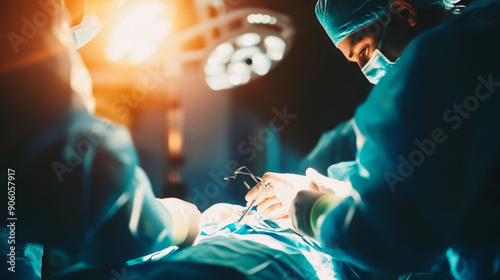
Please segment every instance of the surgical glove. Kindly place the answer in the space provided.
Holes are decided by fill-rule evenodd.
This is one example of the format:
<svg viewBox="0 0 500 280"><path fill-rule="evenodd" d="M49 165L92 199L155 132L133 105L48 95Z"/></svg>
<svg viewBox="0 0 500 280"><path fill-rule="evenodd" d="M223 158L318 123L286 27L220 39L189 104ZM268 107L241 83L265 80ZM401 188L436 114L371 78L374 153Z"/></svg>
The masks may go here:
<svg viewBox="0 0 500 280"><path fill-rule="evenodd" d="M192 245L199 234L200 230L199 224L201 213L195 205L176 198L166 198L164 199L159 199L163 206L168 210L171 215L173 223L174 233L174 241L172 245L175 245L181 247L186 247Z"/></svg>
<svg viewBox="0 0 500 280"><path fill-rule="evenodd" d="M330 193L334 193L337 197L347 197L353 193L353 189L351 183L337 180L332 178L327 177L322 175L312 168L308 168L306 171L306 175L318 188L320 192Z"/></svg>
<svg viewBox="0 0 500 280"><path fill-rule="evenodd" d="M201 216L200 223L205 223L224 220L230 218L235 214L241 214L245 209L243 206L225 203L219 203L212 206L203 212ZM233 217L240 217L237 215Z"/></svg>
<svg viewBox="0 0 500 280"><path fill-rule="evenodd" d="M262 178L267 182L271 184L259 198L254 205L257 205L257 212L263 216L270 219L285 218L288 214L291 203L299 191L304 190L319 190L310 179L305 176L290 174L269 173L268 171ZM247 205L249 205L253 199L255 199L263 189L263 184L257 184L246 194Z"/></svg>
<svg viewBox="0 0 500 280"><path fill-rule="evenodd" d="M320 224L319 220L324 218L324 214L329 212L342 201L343 198L338 197L333 194L327 194L315 191L300 191L296 196L290 208L289 215L296 230L300 233L307 236L314 237L318 226Z"/></svg>

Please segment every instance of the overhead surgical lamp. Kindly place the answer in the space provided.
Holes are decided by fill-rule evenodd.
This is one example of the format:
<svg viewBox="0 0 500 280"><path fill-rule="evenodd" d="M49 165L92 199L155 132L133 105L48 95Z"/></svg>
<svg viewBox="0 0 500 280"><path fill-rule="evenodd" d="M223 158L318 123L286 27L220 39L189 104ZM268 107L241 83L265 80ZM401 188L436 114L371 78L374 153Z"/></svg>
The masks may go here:
<svg viewBox="0 0 500 280"><path fill-rule="evenodd" d="M129 6L127 10L116 23L109 39L106 51L106 57L109 61L118 62L118 61L134 65L140 64L150 58L159 48L167 36L171 28L168 6L164 2L156 1L141 1Z"/></svg>
<svg viewBox="0 0 500 280"><path fill-rule="evenodd" d="M149 60L155 64L161 64L165 71L173 76L181 76L184 64L194 62L201 64L206 82L210 89L216 91L228 89L247 84L271 72L287 54L291 48L295 32L290 17L284 14L264 8L241 8L228 11L224 5L224 1L214 0L193 0L199 23L172 36L167 37L171 29L173 14L171 5L167 5L165 1L150 0L131 3L115 23L109 38L105 55L107 60L116 63L135 65L142 64ZM204 42L200 48L186 50L184 47L187 43L202 37Z"/></svg>
<svg viewBox="0 0 500 280"><path fill-rule="evenodd" d="M248 83L253 78L266 75L277 62L281 61L287 49L287 44L281 37L262 31L260 33L250 32L241 35L219 45L209 56L205 65L206 82L212 90L222 90Z"/></svg>
<svg viewBox="0 0 500 280"><path fill-rule="evenodd" d="M165 57L165 67L171 69L170 73L176 72L181 73L183 63L196 61L201 62L203 67L206 82L210 89L217 91L228 89L247 84L267 74L283 60L291 48L295 32L290 17L284 14L264 8L242 8L210 16L206 9L212 8L213 0L199 0L195 2L201 20L199 24L184 31L179 34L168 39L163 47ZM185 43L201 36L205 42L204 47L196 50L184 50L181 46Z"/></svg>

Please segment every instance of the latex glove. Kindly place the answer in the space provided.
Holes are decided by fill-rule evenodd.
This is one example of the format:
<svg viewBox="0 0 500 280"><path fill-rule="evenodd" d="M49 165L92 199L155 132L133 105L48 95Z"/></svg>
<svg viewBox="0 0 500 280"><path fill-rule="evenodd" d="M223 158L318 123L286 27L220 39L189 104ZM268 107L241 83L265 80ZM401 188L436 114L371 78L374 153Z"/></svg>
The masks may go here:
<svg viewBox="0 0 500 280"><path fill-rule="evenodd" d="M203 212L201 216L200 223L206 223L215 221L219 221L227 219L233 216L233 214L241 214L245 209L243 206L225 203L220 203L212 206Z"/></svg>
<svg viewBox="0 0 500 280"><path fill-rule="evenodd" d="M168 210L171 215L173 221L174 235L174 245L181 247L186 247L192 245L199 234L200 230L199 223L201 214L197 207L193 204L176 198L167 198L163 199L159 199L163 206Z"/></svg>
<svg viewBox="0 0 500 280"><path fill-rule="evenodd" d="M257 206L257 212L263 216L270 219L285 218L288 216L289 209L292 201L300 190L319 190L310 179L305 176L290 174L286 174L272 173L268 172L262 177L266 182L270 183L270 186L255 203ZM256 198L263 188L263 184L256 184L247 194L245 198L247 201L248 206L252 200Z"/></svg>
<svg viewBox="0 0 500 280"><path fill-rule="evenodd" d="M300 233L307 236L314 237L317 229L318 219L331 210L344 199L333 194L326 194L322 192L314 191L300 191L296 196L290 208L289 215L296 230Z"/></svg>
<svg viewBox="0 0 500 280"><path fill-rule="evenodd" d="M334 193L337 197L347 197L353 193L353 189L351 183L337 180L332 178L327 177L322 175L312 168L308 168L306 171L306 175L317 187L320 192L330 193Z"/></svg>

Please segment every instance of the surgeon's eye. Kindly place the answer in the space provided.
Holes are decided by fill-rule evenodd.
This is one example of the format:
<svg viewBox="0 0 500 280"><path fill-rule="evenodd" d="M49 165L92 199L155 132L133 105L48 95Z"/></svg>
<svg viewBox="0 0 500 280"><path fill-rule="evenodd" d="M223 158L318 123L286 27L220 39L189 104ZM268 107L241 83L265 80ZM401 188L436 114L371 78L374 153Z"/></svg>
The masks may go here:
<svg viewBox="0 0 500 280"><path fill-rule="evenodd" d="M363 46L365 47L362 47L358 54L358 56L360 56L365 55L367 50L367 46Z"/></svg>

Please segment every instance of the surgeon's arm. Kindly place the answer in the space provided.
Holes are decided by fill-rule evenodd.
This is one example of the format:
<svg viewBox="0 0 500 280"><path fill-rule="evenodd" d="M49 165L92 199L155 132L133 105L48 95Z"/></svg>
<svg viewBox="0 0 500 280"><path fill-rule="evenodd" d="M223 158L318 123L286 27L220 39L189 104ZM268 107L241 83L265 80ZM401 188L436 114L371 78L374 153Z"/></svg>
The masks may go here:
<svg viewBox="0 0 500 280"><path fill-rule="evenodd" d="M353 119L340 124L333 130L323 133L320 139L314 148L301 163L301 169L305 170L308 168L313 168L317 170L322 174L326 174L328 167L334 164L341 162L351 161L355 160L356 152L356 138L353 126Z"/></svg>
<svg viewBox="0 0 500 280"><path fill-rule="evenodd" d="M180 247L184 247L192 245L195 241L199 233L199 225L200 217L201 213L195 205L176 198L166 198L164 199L160 199L160 201L167 210L172 218L172 225L174 229L174 235L173 244Z"/></svg>
<svg viewBox="0 0 500 280"><path fill-rule="evenodd" d="M88 187L90 204L85 210L90 214L89 227L84 243L88 248L82 258L91 263L97 263L136 257L160 250L172 245L178 245L187 246L193 243L194 239L199 232L198 223L200 214L196 206L177 199L169 199L157 200L152 192L150 183L145 173L138 165L136 154L128 132L115 127L110 129L97 149L91 164L91 180Z"/></svg>
<svg viewBox="0 0 500 280"><path fill-rule="evenodd" d="M129 134L125 129L105 122L86 113L82 113L73 119L68 116L68 127L64 128L65 133L37 155L35 160L26 171L18 168L20 182L23 186L18 195L19 215L23 220L22 227L19 232L28 236L27 240L41 243L60 252L71 259L93 265L102 265L130 259L151 253L173 245L188 245L193 241L191 237L197 234L197 228L190 226L193 221L198 224L199 213L195 206L181 201L174 203L156 199L152 191L150 183L145 173L138 165L137 156Z"/></svg>
<svg viewBox="0 0 500 280"><path fill-rule="evenodd" d="M482 102L477 110L461 114L457 110L480 89L483 97L487 89L478 79L498 81L500 77L486 73L473 72L488 67L450 69L450 61L460 53L452 53L452 41L437 45L432 43L437 37L446 35L439 34L431 38L425 38L409 46L406 52L413 54L401 56L398 63L374 89L367 100L356 112L355 119L358 131L358 151L356 163L350 173L350 181L358 196L348 197L318 218L316 236L324 247L336 258L370 270L382 272L404 272L421 269L443 255L446 249L459 239L467 237L472 229L467 224L487 226L489 218L473 219L475 208L471 203L483 184L488 184L492 164L497 160L491 151L496 151L500 142L499 132L488 125L500 121L498 114L491 114L499 101L493 97ZM482 60L467 62L471 65L491 63Z"/></svg>

